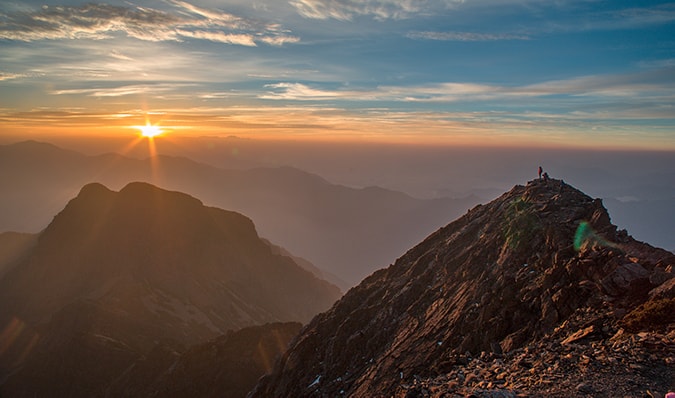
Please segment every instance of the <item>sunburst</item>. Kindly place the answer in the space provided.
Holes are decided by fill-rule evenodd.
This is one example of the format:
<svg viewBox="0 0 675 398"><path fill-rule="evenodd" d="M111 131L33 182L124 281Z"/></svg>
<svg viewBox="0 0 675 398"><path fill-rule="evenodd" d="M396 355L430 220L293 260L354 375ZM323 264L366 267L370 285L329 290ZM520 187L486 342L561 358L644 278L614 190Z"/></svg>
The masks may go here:
<svg viewBox="0 0 675 398"><path fill-rule="evenodd" d="M139 130L140 130L141 137L142 136L148 138L153 138L160 135L164 133L164 131L159 126L155 125L153 125L148 122L146 125L140 126L132 126L135 128Z"/></svg>

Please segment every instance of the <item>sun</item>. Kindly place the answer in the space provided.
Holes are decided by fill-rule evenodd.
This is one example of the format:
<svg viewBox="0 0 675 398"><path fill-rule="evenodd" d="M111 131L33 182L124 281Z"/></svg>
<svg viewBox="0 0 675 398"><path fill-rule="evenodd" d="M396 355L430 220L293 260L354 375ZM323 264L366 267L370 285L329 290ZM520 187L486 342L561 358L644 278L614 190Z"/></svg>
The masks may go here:
<svg viewBox="0 0 675 398"><path fill-rule="evenodd" d="M149 123L145 124L147 125L141 126L134 126L134 128L136 128L140 130L141 134L141 136L148 138L152 138L160 135L164 133L164 132L160 127L156 125L152 125Z"/></svg>

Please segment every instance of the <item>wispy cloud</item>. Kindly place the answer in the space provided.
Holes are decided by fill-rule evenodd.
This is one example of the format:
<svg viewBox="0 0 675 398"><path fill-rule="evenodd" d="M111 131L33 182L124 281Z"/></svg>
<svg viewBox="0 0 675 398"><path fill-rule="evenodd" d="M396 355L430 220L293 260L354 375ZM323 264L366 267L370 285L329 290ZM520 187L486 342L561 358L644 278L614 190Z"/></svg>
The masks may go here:
<svg viewBox="0 0 675 398"><path fill-rule="evenodd" d="M296 8L299 14L307 18L318 19L327 19L350 20L357 16L370 16L378 20L395 19L403 19L408 18L418 13L427 11L440 6L446 7L465 2L462 0L363 0L359 1L349 0L293 0L289 3Z"/></svg>
<svg viewBox="0 0 675 398"><path fill-rule="evenodd" d="M279 83L265 85L265 88L272 90L258 96L262 99L285 100L297 100L301 101L312 100L333 100L337 99L354 100L375 100L379 98L382 93L377 90L368 91L368 90L359 91L351 90L329 90L317 88L313 88L307 85L300 83L281 82Z"/></svg>
<svg viewBox="0 0 675 398"><path fill-rule="evenodd" d="M191 85L185 84L149 84L145 85L127 85L118 87L104 88L88 88L66 89L61 89L48 92L53 95L82 95L94 97L117 97L140 94L151 93L154 95L160 95L164 93L176 90Z"/></svg>
<svg viewBox="0 0 675 398"><path fill-rule="evenodd" d="M532 37L536 34L577 32L610 31L632 29L664 25L675 21L675 3L667 3L669 4L651 5L640 7L628 7L609 10L604 10L586 11L582 13L574 13L571 18L568 17L559 19L551 18L543 25L531 27L532 31Z"/></svg>
<svg viewBox="0 0 675 398"><path fill-rule="evenodd" d="M414 31L409 33L405 36L412 39L434 40L445 41L460 41L464 42L485 41L514 40L528 40L531 38L527 35L509 34L496 34L467 32L448 32L426 31Z"/></svg>
<svg viewBox="0 0 675 398"><path fill-rule="evenodd" d="M456 82L448 82L410 86L382 86L370 89L357 90L351 89L324 89L303 84L286 82L266 85L268 91L260 95L261 99L282 100L313 101L337 100L368 101L442 102L493 101L523 98L560 96L571 97L608 97L629 99L635 103L640 101L665 99L674 101L675 83L675 71L672 67L628 74L585 76L561 80L554 80L533 84L514 86L509 86Z"/></svg>
<svg viewBox="0 0 675 398"><path fill-rule="evenodd" d="M259 42L277 46L299 41L299 39L277 25L243 18L222 11L201 8L184 1L174 1L169 3L173 6L172 12L142 7L123 7L92 3L77 7L69 6L43 6L39 11L6 13L0 16L0 39L20 41L54 40L61 39L87 39L100 40L111 39L120 34L140 40L149 41L182 41L186 39L197 39L229 44L248 46L256 46Z"/></svg>
<svg viewBox="0 0 675 398"><path fill-rule="evenodd" d="M1 72L0 70L0 81L10 80L24 77L28 76L25 74L15 73Z"/></svg>
<svg viewBox="0 0 675 398"><path fill-rule="evenodd" d="M658 25L675 21L675 3L671 3L648 7L634 7L606 13L608 22L610 27L617 24L621 27L631 28L648 25Z"/></svg>
<svg viewBox="0 0 675 398"><path fill-rule="evenodd" d="M561 0L553 2L545 2L538 0L358 0L288 0L301 16L312 19L332 19L348 21L360 16L372 17L377 20L395 20L406 19L418 16L431 16L439 12L450 10L456 10L470 13L499 8L507 10L517 9L526 13L533 13L540 16L544 13L562 10L586 10L588 1L580 0ZM574 20L576 28L589 29L623 28L668 23L675 20L675 4L667 3L659 5L642 7L636 6L586 15L588 21L595 21L586 25L578 19ZM571 24L568 28L574 28Z"/></svg>

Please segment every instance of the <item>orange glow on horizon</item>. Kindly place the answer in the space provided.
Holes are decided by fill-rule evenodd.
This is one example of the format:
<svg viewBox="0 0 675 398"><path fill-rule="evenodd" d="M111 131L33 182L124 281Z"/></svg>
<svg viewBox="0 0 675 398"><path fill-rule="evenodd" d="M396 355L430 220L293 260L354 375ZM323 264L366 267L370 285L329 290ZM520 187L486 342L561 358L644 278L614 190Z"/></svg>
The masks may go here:
<svg viewBox="0 0 675 398"><path fill-rule="evenodd" d="M41 139L91 137L110 139L129 137L134 142L125 144L125 151L135 147L144 139L148 139L148 156L156 156L153 140L167 140L172 142L191 137L235 137L269 141L363 143L423 146L549 148L612 150L639 150L674 151L675 144L669 135L654 135L649 131L626 133L620 129L589 135L587 131L578 127L565 127L517 122L503 123L453 120L444 114L419 113L384 115L375 114L361 115L337 110L318 113L315 109L287 108L258 109L240 107L226 110L199 109L146 111L74 115L56 120L51 113L38 111L8 119L0 124L3 131L0 143L29 139Z"/></svg>

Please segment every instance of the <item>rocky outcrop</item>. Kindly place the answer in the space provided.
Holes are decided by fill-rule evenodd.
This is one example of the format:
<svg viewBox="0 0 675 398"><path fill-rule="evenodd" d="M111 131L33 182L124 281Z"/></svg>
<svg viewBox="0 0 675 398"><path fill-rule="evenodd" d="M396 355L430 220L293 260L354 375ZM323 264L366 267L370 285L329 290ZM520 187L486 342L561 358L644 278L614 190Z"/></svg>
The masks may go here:
<svg viewBox="0 0 675 398"><path fill-rule="evenodd" d="M624 231L617 231L601 203L559 180L536 180L514 188L487 205L477 206L412 249L388 268L376 272L346 294L331 310L316 317L299 335L271 375L265 377L252 393L252 397L281 396L310 397L458 396L517 396L547 392L556 396L608 393L617 386L601 385L602 376L614 375L626 394L640 394L649 389L662 392L674 386L672 334L675 308L671 298L675 261L673 254L634 240ZM663 375L651 378L648 369L658 369ZM592 373L607 363L613 364L602 372Z"/></svg>

